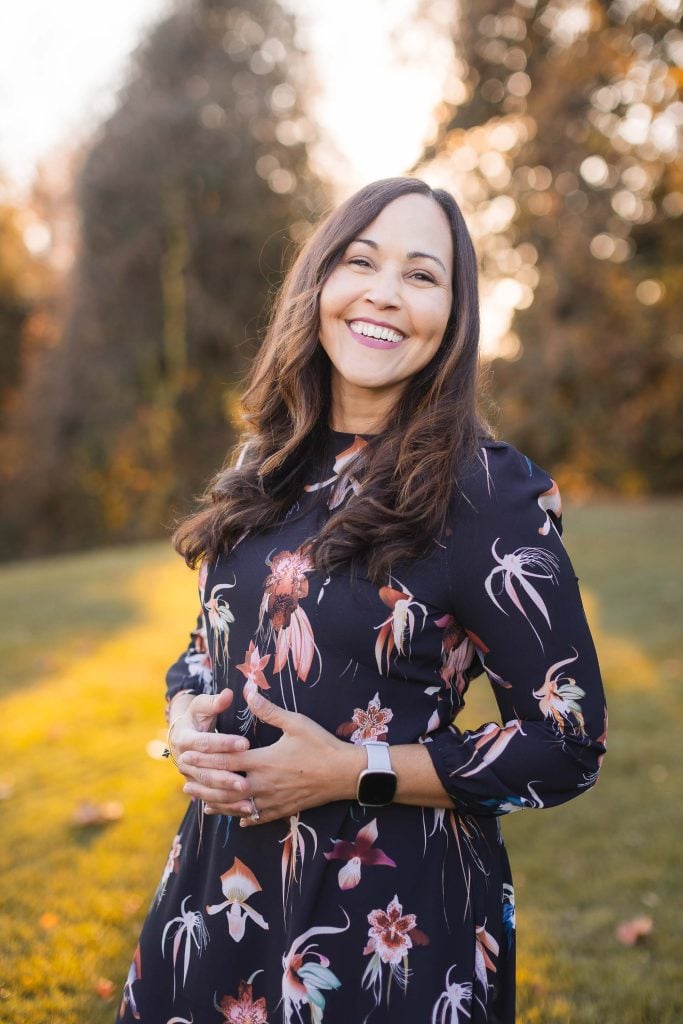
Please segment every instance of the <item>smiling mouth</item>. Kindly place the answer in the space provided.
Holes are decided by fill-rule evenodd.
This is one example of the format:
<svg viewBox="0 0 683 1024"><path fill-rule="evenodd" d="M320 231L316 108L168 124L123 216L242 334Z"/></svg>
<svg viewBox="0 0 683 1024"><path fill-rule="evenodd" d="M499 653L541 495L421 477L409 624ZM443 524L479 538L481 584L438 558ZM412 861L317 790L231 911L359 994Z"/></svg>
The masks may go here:
<svg viewBox="0 0 683 1024"><path fill-rule="evenodd" d="M402 333L391 328L360 320L346 321L350 332L356 341L368 347L380 349L397 348L406 337Z"/></svg>

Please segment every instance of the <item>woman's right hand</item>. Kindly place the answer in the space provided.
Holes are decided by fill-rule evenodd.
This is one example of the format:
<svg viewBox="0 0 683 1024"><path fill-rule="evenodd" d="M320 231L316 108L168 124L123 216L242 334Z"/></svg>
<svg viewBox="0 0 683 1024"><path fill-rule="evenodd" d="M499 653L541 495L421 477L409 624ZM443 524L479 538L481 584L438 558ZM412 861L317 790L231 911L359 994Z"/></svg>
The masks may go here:
<svg viewBox="0 0 683 1024"><path fill-rule="evenodd" d="M188 701L183 711L172 705L169 716L172 726L169 732L169 745L178 768L188 782L205 784L206 774L210 769L205 766L201 768L185 764L181 754L190 751L209 755L215 763L212 773L212 786L216 791L216 803L220 804L221 812L243 815L251 811L250 805L244 802L244 795L247 785L243 776L225 769L224 762L225 755L249 749L249 742L245 737L233 734L213 732L217 716L229 708L233 699L233 692L227 688L215 695L199 695L192 698L188 695L179 694L172 704ZM221 773L217 782L215 769ZM206 810L211 811L211 806L207 805Z"/></svg>

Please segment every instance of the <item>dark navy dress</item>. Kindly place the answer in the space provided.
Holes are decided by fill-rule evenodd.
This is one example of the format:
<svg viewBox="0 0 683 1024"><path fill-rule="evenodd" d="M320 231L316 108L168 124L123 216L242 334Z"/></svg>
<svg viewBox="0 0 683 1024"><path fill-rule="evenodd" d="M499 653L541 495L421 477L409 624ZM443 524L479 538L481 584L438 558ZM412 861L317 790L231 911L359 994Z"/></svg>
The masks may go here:
<svg viewBox="0 0 683 1024"><path fill-rule="evenodd" d="M515 900L509 866L499 827L500 815L524 808L544 808L567 801L594 785L605 748L606 713L599 669L573 569L560 539L560 494L551 478L511 446L485 441L473 468L461 479L446 528L428 559L395 569L382 586L341 573L323 577L314 571L305 544L359 484L341 472L367 443L355 435L333 433L334 454L281 526L241 540L230 555L200 572L201 613L187 649L168 672L168 695L235 690L233 705L219 720L218 729L246 734L252 746L272 744L281 734L272 727L253 721L241 692L249 678L273 701L308 716L352 744L375 738L392 744L423 743L453 804L446 810L399 805L364 811L356 802L335 802L257 827L240 830L236 818L203 815L201 801L191 801L173 842L128 975L117 1020L150 1024L444 1024L515 1021ZM500 720L463 732L456 725L470 680L488 678L500 710Z"/></svg>

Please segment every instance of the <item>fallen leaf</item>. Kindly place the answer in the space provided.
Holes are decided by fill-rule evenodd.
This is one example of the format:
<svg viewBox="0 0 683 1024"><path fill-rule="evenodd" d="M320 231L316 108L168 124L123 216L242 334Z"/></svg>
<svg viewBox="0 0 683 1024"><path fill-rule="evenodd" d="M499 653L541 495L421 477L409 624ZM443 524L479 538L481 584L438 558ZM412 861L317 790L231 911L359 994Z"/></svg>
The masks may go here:
<svg viewBox="0 0 683 1024"><path fill-rule="evenodd" d="M620 923L615 929L615 933L617 940L626 946L631 947L642 941L651 934L654 924L652 917L646 915L642 915Z"/></svg>
<svg viewBox="0 0 683 1024"><path fill-rule="evenodd" d="M123 814L123 805L117 801L112 801L101 803L86 800L79 803L72 815L72 824L77 827L92 827L110 823L120 819Z"/></svg>
<svg viewBox="0 0 683 1024"><path fill-rule="evenodd" d="M115 986L113 982L106 978L99 978L95 985L95 991L100 998L104 1000L110 999L115 990Z"/></svg>
<svg viewBox="0 0 683 1024"><path fill-rule="evenodd" d="M46 931L51 931L59 925L59 917L52 912L44 912L39 919L39 924L42 929Z"/></svg>

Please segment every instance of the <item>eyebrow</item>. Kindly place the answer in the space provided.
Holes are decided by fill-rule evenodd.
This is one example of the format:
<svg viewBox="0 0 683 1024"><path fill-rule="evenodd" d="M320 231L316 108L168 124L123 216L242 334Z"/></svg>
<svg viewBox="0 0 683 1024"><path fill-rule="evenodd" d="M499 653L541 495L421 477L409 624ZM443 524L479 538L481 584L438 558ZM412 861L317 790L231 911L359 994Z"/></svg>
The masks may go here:
<svg viewBox="0 0 683 1024"><path fill-rule="evenodd" d="M412 251L407 253L407 257L409 260L419 258L425 258L435 261L443 269L444 273L448 273L445 266L441 259L434 255L419 251ZM351 241L353 242L364 243L376 250L379 248L378 243L373 240L365 238L356 238Z"/></svg>

